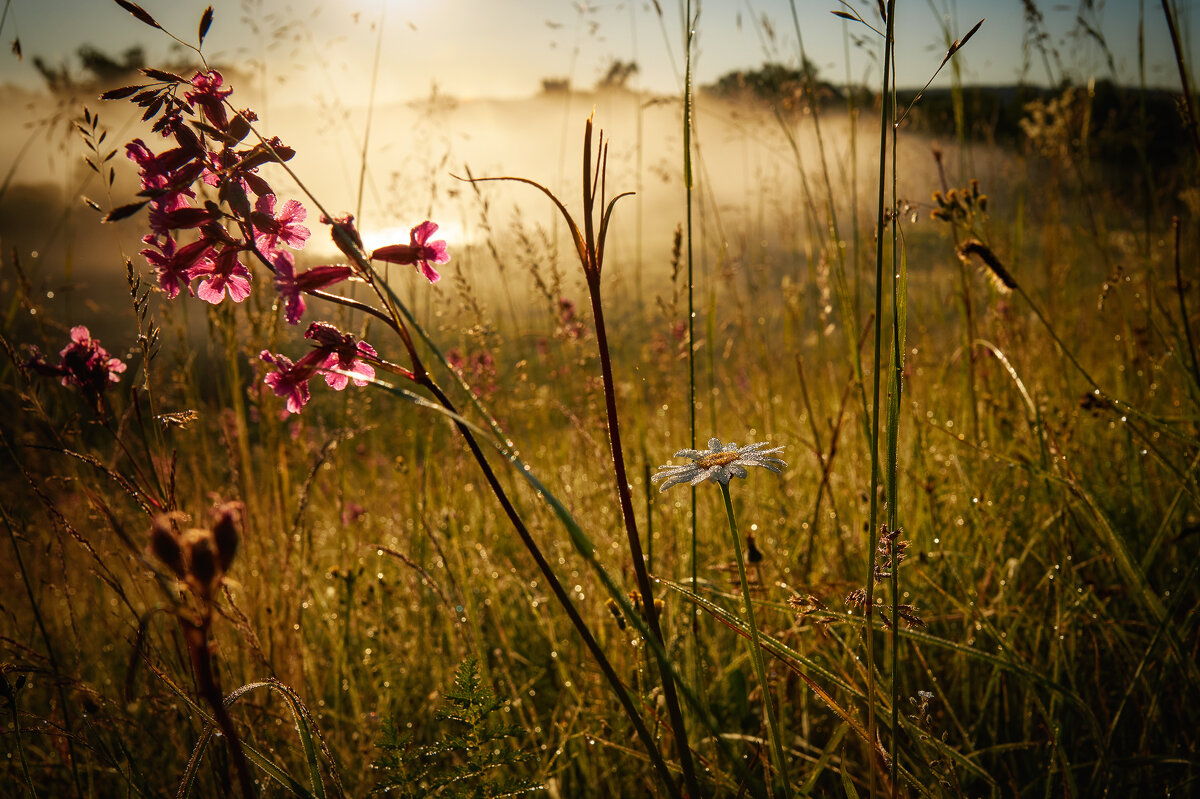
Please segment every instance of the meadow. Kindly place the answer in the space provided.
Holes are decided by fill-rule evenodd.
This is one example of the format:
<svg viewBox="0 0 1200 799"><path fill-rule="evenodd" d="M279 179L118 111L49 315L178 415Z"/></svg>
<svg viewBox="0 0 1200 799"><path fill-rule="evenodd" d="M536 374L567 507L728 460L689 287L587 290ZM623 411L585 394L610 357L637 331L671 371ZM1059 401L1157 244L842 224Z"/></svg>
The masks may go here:
<svg viewBox="0 0 1200 799"><path fill-rule="evenodd" d="M330 156L282 111L260 123L241 88L205 60L209 12L193 31L165 31L142 6L117 0L113 13L189 47L190 70L151 67L70 115L73 154L91 176L81 248L6 246L0 273L0 686L1 796L339 796L1168 796L1196 791L1200 629L1200 363L1196 350L1200 141L1192 89L1064 84L995 101L961 86L921 98L888 82L834 96L809 73L771 97L685 89L682 97L649 97L621 88L513 104L428 104L393 112L420 120L407 170L389 176L349 148L336 156L358 197L305 175ZM512 114L533 124L471 157L449 154L453 120L480 131ZM890 64L894 2L857 21ZM986 27L950 35L928 71L949 70ZM362 213L364 186L396 199ZM49 215L27 199L21 220Z"/></svg>

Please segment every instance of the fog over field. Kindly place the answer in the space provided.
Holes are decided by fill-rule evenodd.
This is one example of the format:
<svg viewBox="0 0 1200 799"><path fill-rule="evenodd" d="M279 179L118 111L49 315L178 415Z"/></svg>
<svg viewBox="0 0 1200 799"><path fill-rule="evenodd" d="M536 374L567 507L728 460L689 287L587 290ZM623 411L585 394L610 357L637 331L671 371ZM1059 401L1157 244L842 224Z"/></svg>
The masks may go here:
<svg viewBox="0 0 1200 799"><path fill-rule="evenodd" d="M367 109L271 104L257 128L266 135L276 135L298 152L290 165L325 208L337 215L356 209L362 180L360 228L368 249L408 239L408 229L425 219L436 220L454 255L450 270L463 269L483 285L498 271L488 240L502 259L522 231L534 238L557 235L560 247L570 245L551 203L533 187L511 183L468 184L454 177L516 176L536 181L555 192L573 210L578 208L583 124L590 113L609 141L608 196L633 191L614 211L607 277L618 291L655 290L667 276L674 231L684 220L681 105L677 100L621 91L579 93L562 91L513 100L459 100L434 93L425 101L376 107L371 115L366 169L361 156L368 116ZM48 102L46 95L9 89L2 100L14 112L0 120L1 160L8 177L0 203L0 236L7 251L15 250L36 285L51 292L72 281L86 300L78 312L103 318L106 302L123 300L125 257L145 268L138 251L145 221L140 217L103 227L84 196L106 208L131 202L137 189L135 167L124 155L123 142L141 136L153 150L163 146L123 102L86 101L109 133L101 148L118 147L112 192L82 163L83 143L70 121L81 117L84 100ZM779 118L767 104L702 98L696 107L696 214L700 263L731 264L769 244L804 253L810 244L805 228L806 181L814 197L824 181L815 128L808 116L792 112ZM857 197L860 210L871 211L875 199L877 129L872 121L857 124L857 165L847 115L835 109L823 112L821 130L840 213L846 215ZM929 137L907 134L900 137L900 195L919 207L940 184ZM309 212L307 224L315 232L300 261L324 262L338 258L313 206L277 167L262 170L281 198L301 198ZM979 179L1001 174L1014 155L978 145L969 154ZM260 109L263 101L235 86L234 103ZM950 165L958 158L954 142L941 142ZM796 147L784 135L784 118Z"/></svg>

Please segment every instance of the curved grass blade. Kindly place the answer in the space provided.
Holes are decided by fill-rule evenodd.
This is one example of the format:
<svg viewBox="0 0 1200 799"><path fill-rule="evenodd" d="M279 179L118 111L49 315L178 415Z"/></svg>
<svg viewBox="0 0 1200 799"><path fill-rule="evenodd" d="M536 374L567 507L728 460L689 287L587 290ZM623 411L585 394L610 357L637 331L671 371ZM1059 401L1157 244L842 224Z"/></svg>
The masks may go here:
<svg viewBox="0 0 1200 799"><path fill-rule="evenodd" d="M325 788L320 774L310 725L311 715L291 689L275 680L268 680L245 685L230 693L224 700L226 706L230 706L242 696L257 688L264 687L274 688L285 697L293 714L305 753L313 790L308 789L257 749L243 741L242 746L247 758L287 789L304 799L326 799ZM203 752L210 743L217 727L215 720L185 691L177 685L162 671L147 660L147 666L157 677L197 715L204 720L205 726L185 770L177 796L181 799L189 795L194 782L196 770ZM322 746L332 767L333 762L327 750Z"/></svg>

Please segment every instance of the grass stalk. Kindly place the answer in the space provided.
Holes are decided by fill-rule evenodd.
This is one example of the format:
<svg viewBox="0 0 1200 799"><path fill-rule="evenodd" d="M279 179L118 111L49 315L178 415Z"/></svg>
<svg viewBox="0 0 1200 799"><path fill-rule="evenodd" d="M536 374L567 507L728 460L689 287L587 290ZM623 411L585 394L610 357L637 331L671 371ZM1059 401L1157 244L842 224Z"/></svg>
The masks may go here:
<svg viewBox="0 0 1200 799"><path fill-rule="evenodd" d="M866 753L871 764L869 786L872 799L878 794L874 747L877 741L876 694L875 674L876 664L873 629L874 608L875 540L878 530L879 507L879 455L882 323L884 286L884 242L883 231L887 222L885 211L889 133L893 131L892 116L896 108L886 100L891 90L894 37L894 16L895 0L888 0L884 52L879 154L878 193L876 223L876 268L875 309L872 377L873 381L872 426L870 441L870 468L869 517L866 545L867 555L864 610L866 622L864 633L866 648L867 709L869 746Z"/></svg>
<svg viewBox="0 0 1200 799"><path fill-rule="evenodd" d="M906 264L902 263L897 185L898 124L891 124L891 240L890 255L892 338L891 369L887 414L887 449L885 473L887 506L886 511L888 530L893 533L899 531L898 460L898 440L903 377L906 300ZM891 785L898 785L900 715L900 696L899 679L900 669L898 629L900 622L900 596L898 547L899 535L891 535L889 542L891 605L891 661L890 676L891 698L891 740L890 755ZM894 79L889 94L891 118L895 119L897 111L896 87ZM895 75L895 48L892 52L892 71Z"/></svg>
<svg viewBox="0 0 1200 799"><path fill-rule="evenodd" d="M1179 73L1182 95L1183 116L1188 133L1198 158L1200 158L1200 131L1193 102L1193 95L1189 80L1185 57L1179 35L1176 19L1176 13L1170 0L1161 0L1164 15L1168 28L1175 57L1175 62Z"/></svg>
<svg viewBox="0 0 1200 799"><path fill-rule="evenodd" d="M47 658L55 674L60 676L62 672L38 602L33 590L29 574L19 547L15 530L7 508L0 503L0 516L3 520L16 558L24 587L39 631L47 647ZM71 709L72 705L68 702L63 680L57 679L55 683L64 719L65 740L76 796L81 797L85 795L80 777L73 739ZM19 726L16 716L16 700L14 695L13 703L14 723ZM23 765L25 756L23 750L21 754ZM5 441L6 449L12 454Z"/></svg>
<svg viewBox="0 0 1200 799"><path fill-rule="evenodd" d="M791 797L791 789L788 777L787 763L782 746L781 733L773 702L771 687L767 677L754 609L746 572L742 541L738 529L728 483L722 482L721 487L733 548L736 558L743 600L746 607L747 619L751 635L750 644L752 663L763 694L763 701L773 759L784 797ZM767 785L773 785L775 781L770 779Z"/></svg>
<svg viewBox="0 0 1200 799"><path fill-rule="evenodd" d="M691 0L687 0L685 7L684 31L685 45L684 59L685 65L684 86L683 141L682 149L685 197L685 215L687 304L687 340L689 448L695 449L697 445L695 335L693 223L692 121L693 109L692 81L691 76L694 28ZM696 490L693 486L690 491L690 504L691 512L689 528L691 584L694 588L698 579L697 511ZM693 679L698 685L703 684L700 675L699 616L692 612L691 627L692 631Z"/></svg>
<svg viewBox="0 0 1200 799"><path fill-rule="evenodd" d="M1173 250L1173 263L1175 279L1175 290L1178 297L1181 323L1187 345L1193 379L1196 385L1200 386L1200 362L1197 358L1197 352L1191 329L1191 324L1186 303L1186 284L1182 276L1180 252L1181 244L1181 225L1180 220L1177 216L1172 218L1172 223L1174 243Z"/></svg>

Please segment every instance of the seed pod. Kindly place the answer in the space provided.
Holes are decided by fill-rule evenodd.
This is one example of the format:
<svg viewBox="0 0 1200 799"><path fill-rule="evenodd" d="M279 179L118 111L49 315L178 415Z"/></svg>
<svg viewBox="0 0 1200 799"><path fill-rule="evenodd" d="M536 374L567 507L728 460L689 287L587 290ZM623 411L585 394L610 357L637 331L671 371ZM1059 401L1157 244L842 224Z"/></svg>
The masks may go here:
<svg viewBox="0 0 1200 799"><path fill-rule="evenodd" d="M238 547L239 541L238 521L242 508L241 503L225 503L217 509L219 515L212 528L212 535L216 548L218 564L222 572L228 572Z"/></svg>
<svg viewBox="0 0 1200 799"><path fill-rule="evenodd" d="M178 539L171 527L169 517L165 516L158 516L154 520L150 536L148 551L172 571L179 579L183 579L185 575L183 552Z"/></svg>
<svg viewBox="0 0 1200 799"><path fill-rule="evenodd" d="M211 596L215 584L218 580L217 560L213 548L212 538L206 535L192 539L190 548L189 571L197 586L205 596Z"/></svg>
<svg viewBox="0 0 1200 799"><path fill-rule="evenodd" d="M605 603L607 608L614 618L619 629L623 631L626 627L626 624L618 604L613 598L608 598Z"/></svg>
<svg viewBox="0 0 1200 799"><path fill-rule="evenodd" d="M985 274L992 282L995 288L1002 293L1006 293L1018 287L1016 281L1006 269L1003 264L991 249L977 239L969 239L961 244L958 250L959 257L965 261L972 255L978 256L986 267Z"/></svg>
<svg viewBox="0 0 1200 799"><path fill-rule="evenodd" d="M752 563L760 563L765 559L762 553L756 546L754 536L748 534L747 539L747 550L748 560Z"/></svg>

